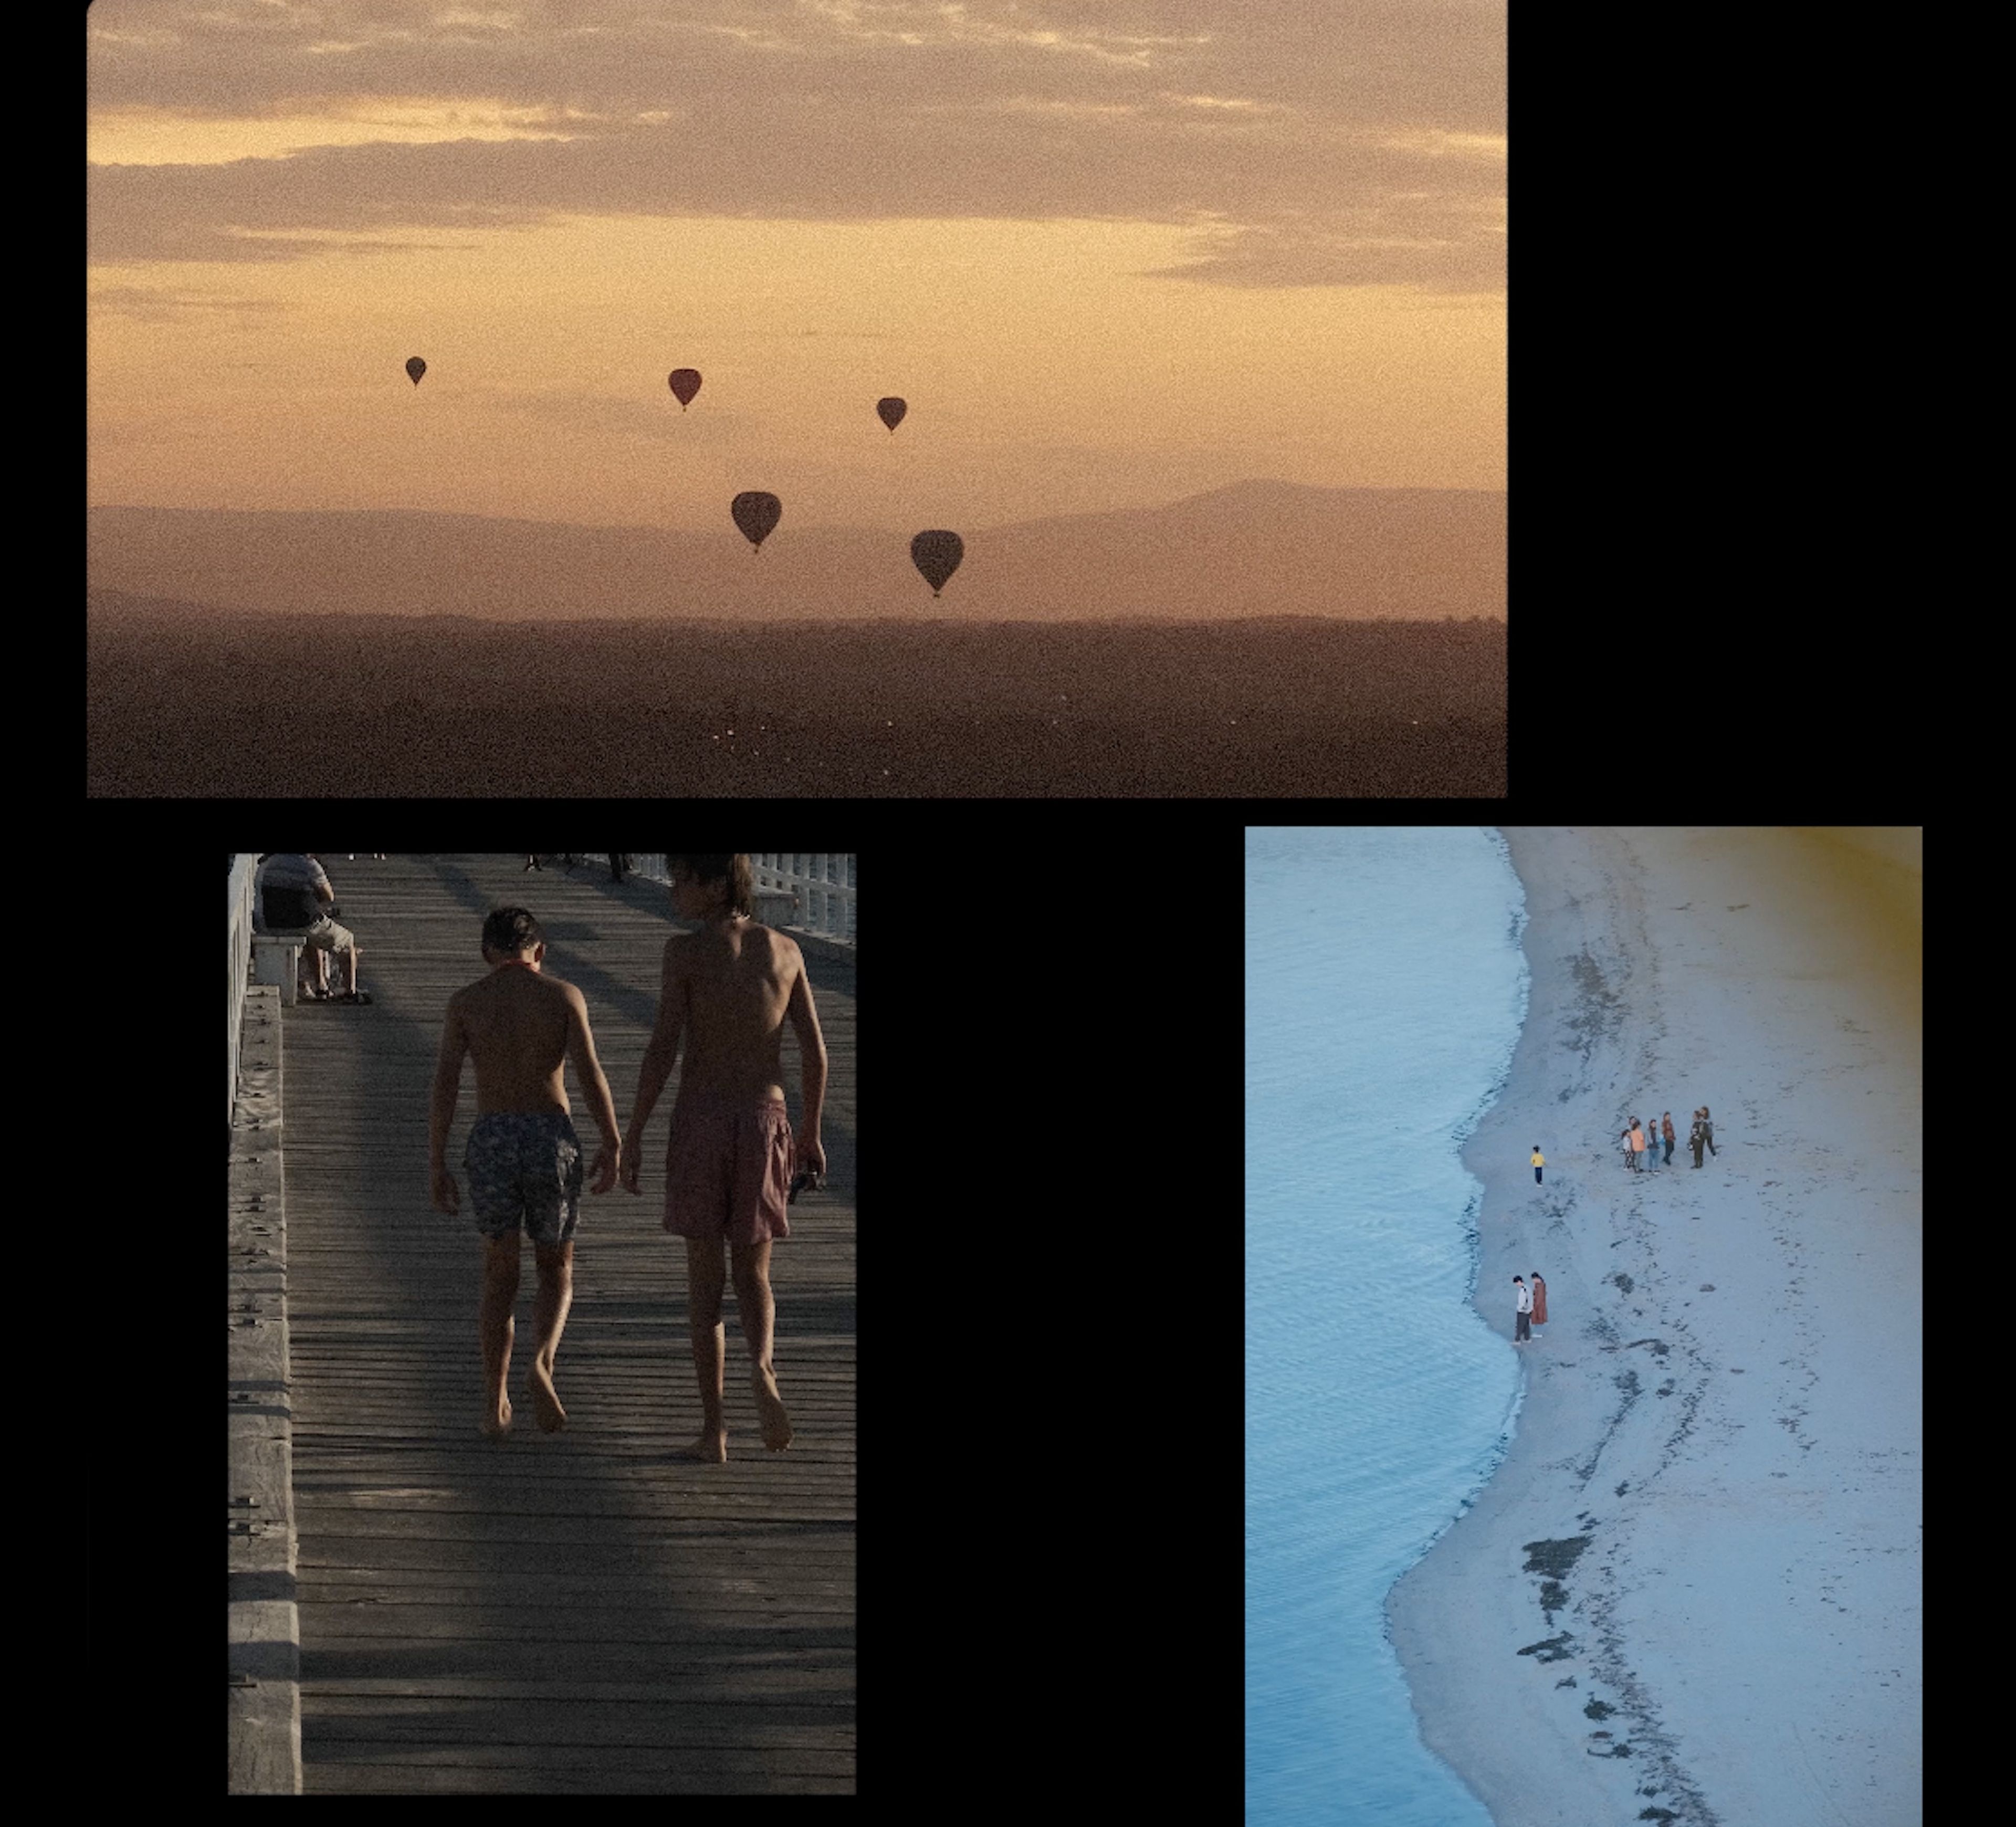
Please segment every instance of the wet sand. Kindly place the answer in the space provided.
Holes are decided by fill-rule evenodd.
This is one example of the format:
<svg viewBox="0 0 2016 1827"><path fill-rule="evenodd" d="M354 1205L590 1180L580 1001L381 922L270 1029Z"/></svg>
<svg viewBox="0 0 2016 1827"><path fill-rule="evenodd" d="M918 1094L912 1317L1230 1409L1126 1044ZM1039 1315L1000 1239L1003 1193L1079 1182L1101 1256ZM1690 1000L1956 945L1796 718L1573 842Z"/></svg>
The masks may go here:
<svg viewBox="0 0 2016 1827"><path fill-rule="evenodd" d="M1465 1149L1485 1189L1478 1308L1522 1358L1527 1383L1515 1440L1496 1477L1389 1598L1388 1620L1428 1744L1471 1786L1501 1827L1633 1822L1910 1824L1921 1820L1920 883L1915 833L1600 829L1507 830L1528 901L1532 1003L1506 1090ZM1671 1166L1632 1176L1615 1139L1629 1119L1670 1109L1679 1138ZM1550 1320L1534 1342L1513 1346L1512 1276L1539 1269L1547 1280ZM1691 1110L1712 1108L1718 1151L1696 1171L1685 1143ZM1536 1188L1527 1159L1536 1141L1550 1165Z"/></svg>

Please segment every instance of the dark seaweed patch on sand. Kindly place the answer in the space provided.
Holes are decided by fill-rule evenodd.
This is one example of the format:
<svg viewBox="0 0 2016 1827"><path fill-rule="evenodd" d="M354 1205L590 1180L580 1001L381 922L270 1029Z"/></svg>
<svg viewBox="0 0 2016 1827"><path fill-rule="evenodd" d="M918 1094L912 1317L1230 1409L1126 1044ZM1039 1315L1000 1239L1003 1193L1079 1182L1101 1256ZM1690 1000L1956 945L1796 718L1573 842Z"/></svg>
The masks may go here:
<svg viewBox="0 0 2016 1827"><path fill-rule="evenodd" d="M1525 1544L1527 1558L1525 1571L1543 1575L1540 1602L1546 1623L1553 1625L1555 1613L1567 1607L1569 1595L1563 1581L1592 1538L1586 1535L1558 1540L1535 1541Z"/></svg>
<svg viewBox="0 0 2016 1827"><path fill-rule="evenodd" d="M1586 949L1568 962L1578 991L1575 1007L1564 1018L1564 1024L1574 1036L1562 1043L1571 1050L1580 1050L1585 1064L1588 1064L1597 1041L1615 1036L1621 1027L1622 1011L1617 995L1611 989L1600 966Z"/></svg>
<svg viewBox="0 0 2016 1827"><path fill-rule="evenodd" d="M1564 1578L1593 1539L1587 1535L1557 1540L1535 1541L1524 1544L1527 1559L1524 1570L1558 1579Z"/></svg>

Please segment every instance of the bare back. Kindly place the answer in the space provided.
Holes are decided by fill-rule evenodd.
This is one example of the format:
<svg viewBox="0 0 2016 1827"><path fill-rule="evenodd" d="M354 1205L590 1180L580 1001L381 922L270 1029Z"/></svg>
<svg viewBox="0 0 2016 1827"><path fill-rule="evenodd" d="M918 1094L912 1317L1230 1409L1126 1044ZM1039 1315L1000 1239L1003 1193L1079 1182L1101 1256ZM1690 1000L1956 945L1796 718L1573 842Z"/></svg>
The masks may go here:
<svg viewBox="0 0 2016 1827"><path fill-rule="evenodd" d="M712 928L673 936L664 948L666 992L682 997L686 1047L681 1090L751 1098L783 1096L779 1055L782 1030L794 994L805 998L803 960L797 944L786 935L753 921L726 931Z"/></svg>
<svg viewBox="0 0 2016 1827"><path fill-rule="evenodd" d="M497 969L452 996L448 1011L451 1027L457 1022L476 1068L478 1112L567 1113L571 1106L562 1075L574 1029L574 1011L581 998L573 986L532 969L513 966Z"/></svg>

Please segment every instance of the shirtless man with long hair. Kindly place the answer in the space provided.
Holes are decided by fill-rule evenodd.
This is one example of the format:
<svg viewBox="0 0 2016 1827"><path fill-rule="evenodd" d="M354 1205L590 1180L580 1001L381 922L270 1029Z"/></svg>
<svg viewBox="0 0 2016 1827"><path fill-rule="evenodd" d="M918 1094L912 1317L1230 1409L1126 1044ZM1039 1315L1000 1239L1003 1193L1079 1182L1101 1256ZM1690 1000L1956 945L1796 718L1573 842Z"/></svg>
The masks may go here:
<svg viewBox="0 0 2016 1827"><path fill-rule="evenodd" d="M727 1439L722 1404L725 1346L720 1311L729 1256L761 1430L770 1450L787 1448L793 1434L772 1364L774 1304L768 1277L772 1241L790 1234L787 1214L795 1173L823 1174L826 1164L819 1133L827 1060L800 948L789 936L755 922L747 856L667 854L673 908L683 917L703 922L700 931L675 934L664 946L661 1006L640 1075L634 1115L621 1146L622 1185L638 1194L643 1132L681 1050L686 1048L668 1144L665 1228L685 1238L688 1263L689 1330L703 1409L703 1431L678 1457L725 1462ZM797 1039L802 1067L803 1113L794 1137L783 1101L779 1047L787 1020Z"/></svg>

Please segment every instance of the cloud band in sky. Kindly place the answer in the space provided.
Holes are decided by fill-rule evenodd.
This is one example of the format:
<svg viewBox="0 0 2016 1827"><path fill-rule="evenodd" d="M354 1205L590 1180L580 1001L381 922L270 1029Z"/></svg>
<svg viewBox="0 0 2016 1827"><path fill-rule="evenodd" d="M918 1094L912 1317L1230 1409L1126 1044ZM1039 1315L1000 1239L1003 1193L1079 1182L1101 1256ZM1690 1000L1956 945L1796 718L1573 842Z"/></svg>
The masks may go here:
<svg viewBox="0 0 2016 1827"><path fill-rule="evenodd" d="M1504 273L1503 7L1496 0L1402 0L1362 7L1267 0L923 3L923 0L732 0L466 7L283 0L99 0L90 13L90 254L96 263L290 259L351 236L525 224L578 214L718 214L766 219L1105 218L1196 225L1194 256L1166 272L1240 286L1396 284L1460 294L1500 290Z"/></svg>

